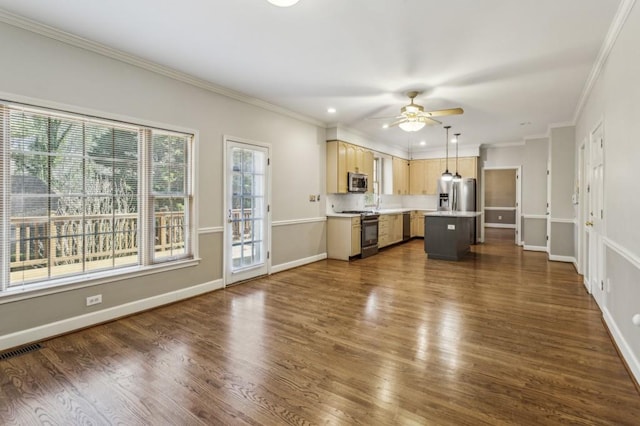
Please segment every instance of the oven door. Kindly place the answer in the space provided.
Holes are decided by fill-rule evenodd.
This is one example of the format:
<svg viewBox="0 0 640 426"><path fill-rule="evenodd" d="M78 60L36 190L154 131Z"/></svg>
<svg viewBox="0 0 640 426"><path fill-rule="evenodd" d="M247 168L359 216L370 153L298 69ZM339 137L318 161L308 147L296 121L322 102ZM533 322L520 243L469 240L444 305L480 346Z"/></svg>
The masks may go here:
<svg viewBox="0 0 640 426"><path fill-rule="evenodd" d="M372 255L378 253L378 227L379 223L378 216L364 216L361 221L361 257L364 258Z"/></svg>

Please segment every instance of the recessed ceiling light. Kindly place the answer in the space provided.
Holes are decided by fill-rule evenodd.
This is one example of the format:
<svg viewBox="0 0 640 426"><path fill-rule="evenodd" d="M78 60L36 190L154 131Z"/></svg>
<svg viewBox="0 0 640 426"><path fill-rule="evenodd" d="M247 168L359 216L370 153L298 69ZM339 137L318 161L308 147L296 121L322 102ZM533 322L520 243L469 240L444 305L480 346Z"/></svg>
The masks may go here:
<svg viewBox="0 0 640 426"><path fill-rule="evenodd" d="M268 0L269 2L270 3L276 6L281 7L287 7L295 5L299 0Z"/></svg>
<svg viewBox="0 0 640 426"><path fill-rule="evenodd" d="M426 141L423 140L422 142L421 140L419 144L422 146L426 145Z"/></svg>
<svg viewBox="0 0 640 426"><path fill-rule="evenodd" d="M330 113L336 113L336 109L332 107L331 107L327 109L327 112Z"/></svg>
<svg viewBox="0 0 640 426"><path fill-rule="evenodd" d="M382 128L385 129L386 129L390 126L387 124L383 124Z"/></svg>

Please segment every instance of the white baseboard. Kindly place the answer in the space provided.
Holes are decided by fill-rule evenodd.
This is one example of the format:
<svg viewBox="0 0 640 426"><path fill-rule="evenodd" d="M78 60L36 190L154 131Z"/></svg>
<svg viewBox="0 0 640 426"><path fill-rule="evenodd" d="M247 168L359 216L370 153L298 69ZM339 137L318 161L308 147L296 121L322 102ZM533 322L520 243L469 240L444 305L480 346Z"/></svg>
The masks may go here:
<svg viewBox="0 0 640 426"><path fill-rule="evenodd" d="M0 351L38 341L109 321L132 314L178 301L223 288L223 279L214 281L135 301L109 308L58 321L9 334L0 336Z"/></svg>
<svg viewBox="0 0 640 426"><path fill-rule="evenodd" d="M271 266L271 273L276 273L280 272L307 264L326 259L327 257L327 253L323 253L309 257L277 265Z"/></svg>
<svg viewBox="0 0 640 426"><path fill-rule="evenodd" d="M614 340L635 379L637 383L640 383L640 362L623 336L615 321L605 306L602 310L604 319Z"/></svg>
<svg viewBox="0 0 640 426"><path fill-rule="evenodd" d="M545 246L534 246L526 245L527 244L523 245L523 249L528 251L532 251L547 252L547 247Z"/></svg>
<svg viewBox="0 0 640 426"><path fill-rule="evenodd" d="M485 222L484 226L490 228L502 228L515 229L517 225L513 224L495 223L487 223Z"/></svg>
<svg viewBox="0 0 640 426"><path fill-rule="evenodd" d="M573 256L569 256L549 255L549 260L554 261L564 262L576 264L576 260Z"/></svg>

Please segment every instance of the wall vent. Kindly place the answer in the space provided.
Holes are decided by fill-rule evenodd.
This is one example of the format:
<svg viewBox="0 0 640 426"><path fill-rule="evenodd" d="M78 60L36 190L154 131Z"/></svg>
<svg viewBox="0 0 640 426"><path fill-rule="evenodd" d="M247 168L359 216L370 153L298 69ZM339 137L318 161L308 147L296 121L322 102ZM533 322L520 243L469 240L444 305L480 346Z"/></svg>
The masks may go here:
<svg viewBox="0 0 640 426"><path fill-rule="evenodd" d="M40 350L43 346L37 342L36 344L32 344L15 349L9 350L4 352L0 352L0 361L6 360L17 357L22 355Z"/></svg>

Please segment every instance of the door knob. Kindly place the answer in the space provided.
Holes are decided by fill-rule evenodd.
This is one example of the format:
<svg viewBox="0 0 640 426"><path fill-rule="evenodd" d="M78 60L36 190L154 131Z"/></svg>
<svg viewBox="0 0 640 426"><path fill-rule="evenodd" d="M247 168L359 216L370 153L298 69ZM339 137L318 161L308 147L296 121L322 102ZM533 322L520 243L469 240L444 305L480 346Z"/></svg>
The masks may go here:
<svg viewBox="0 0 640 426"><path fill-rule="evenodd" d="M584 224L587 226L593 226L593 222L592 221L588 221Z"/></svg>

